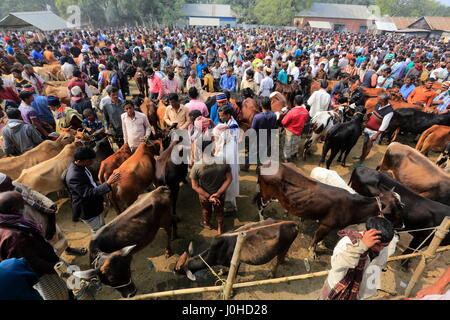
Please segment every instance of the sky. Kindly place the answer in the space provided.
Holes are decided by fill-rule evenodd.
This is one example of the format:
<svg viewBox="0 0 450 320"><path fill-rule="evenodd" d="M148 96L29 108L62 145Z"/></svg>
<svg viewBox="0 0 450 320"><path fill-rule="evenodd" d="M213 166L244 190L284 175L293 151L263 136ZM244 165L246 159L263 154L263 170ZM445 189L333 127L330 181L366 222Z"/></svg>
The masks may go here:
<svg viewBox="0 0 450 320"><path fill-rule="evenodd" d="M447 6L450 6L450 0L436 0L439 2Z"/></svg>

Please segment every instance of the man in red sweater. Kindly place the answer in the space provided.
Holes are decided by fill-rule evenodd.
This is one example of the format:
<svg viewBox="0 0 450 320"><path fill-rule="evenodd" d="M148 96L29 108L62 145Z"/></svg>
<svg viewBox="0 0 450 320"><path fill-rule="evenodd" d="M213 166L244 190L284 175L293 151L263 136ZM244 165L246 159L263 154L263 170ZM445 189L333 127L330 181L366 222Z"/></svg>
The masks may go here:
<svg viewBox="0 0 450 320"><path fill-rule="evenodd" d="M284 161L287 162L292 161L292 159L296 157L299 148L299 144L304 126L308 119L308 112L304 105L304 101L302 96L298 95L294 98L295 107L288 111L288 112L282 120L282 124L285 129L285 142L283 151L284 157Z"/></svg>

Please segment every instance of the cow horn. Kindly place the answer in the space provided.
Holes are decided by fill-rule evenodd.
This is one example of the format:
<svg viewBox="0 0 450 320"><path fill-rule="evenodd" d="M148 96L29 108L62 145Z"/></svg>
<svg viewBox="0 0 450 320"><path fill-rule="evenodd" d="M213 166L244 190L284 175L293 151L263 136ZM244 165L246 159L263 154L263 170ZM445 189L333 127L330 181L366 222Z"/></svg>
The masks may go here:
<svg viewBox="0 0 450 320"><path fill-rule="evenodd" d="M188 268L186 271L186 275L188 278L189 279L192 281L196 281L196 277Z"/></svg>
<svg viewBox="0 0 450 320"><path fill-rule="evenodd" d="M193 256L194 254L194 246L192 240L189 244L188 248L188 252L189 256Z"/></svg>
<svg viewBox="0 0 450 320"><path fill-rule="evenodd" d="M96 269L88 269L90 270L81 271L77 271L73 272L73 276L80 279L89 280L96 277L98 274L98 270Z"/></svg>
<svg viewBox="0 0 450 320"><path fill-rule="evenodd" d="M132 250L137 246L135 245L130 245L132 246L127 246L121 249L121 255L125 257L129 255Z"/></svg>

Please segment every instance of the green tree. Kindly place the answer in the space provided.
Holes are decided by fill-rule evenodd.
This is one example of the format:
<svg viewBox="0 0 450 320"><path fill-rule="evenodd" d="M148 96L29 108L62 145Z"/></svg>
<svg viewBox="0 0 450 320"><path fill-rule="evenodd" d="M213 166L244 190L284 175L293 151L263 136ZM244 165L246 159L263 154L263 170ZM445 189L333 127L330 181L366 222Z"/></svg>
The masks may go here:
<svg viewBox="0 0 450 320"><path fill-rule="evenodd" d="M398 16L409 16L413 17L428 16L450 16L450 12L449 7L442 4L435 0L375 0L375 4L380 7L381 12L383 15Z"/></svg>
<svg viewBox="0 0 450 320"><path fill-rule="evenodd" d="M255 16L258 23L265 25L291 25L294 17L296 13L306 7L311 5L312 0L301 1L297 0L257 0L253 12Z"/></svg>

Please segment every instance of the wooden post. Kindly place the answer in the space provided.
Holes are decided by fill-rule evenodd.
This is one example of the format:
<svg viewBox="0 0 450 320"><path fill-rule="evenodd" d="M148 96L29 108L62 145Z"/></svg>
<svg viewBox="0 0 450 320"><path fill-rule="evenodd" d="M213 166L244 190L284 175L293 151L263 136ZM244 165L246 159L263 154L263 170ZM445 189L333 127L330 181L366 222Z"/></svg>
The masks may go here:
<svg viewBox="0 0 450 320"><path fill-rule="evenodd" d="M426 266L428 260L434 257L437 250L440 244L447 234L450 227L450 217L445 217L441 224L437 229L433 238L430 244L423 254L421 260L418 265L405 291L405 297L409 297L416 283L422 274Z"/></svg>
<svg viewBox="0 0 450 320"><path fill-rule="evenodd" d="M224 300L228 300L230 297L233 285L237 271L238 266L240 262L240 256L242 245L244 241L246 236L246 232L240 232L238 235L230 266L230 268L227 279L224 291Z"/></svg>

